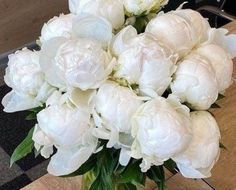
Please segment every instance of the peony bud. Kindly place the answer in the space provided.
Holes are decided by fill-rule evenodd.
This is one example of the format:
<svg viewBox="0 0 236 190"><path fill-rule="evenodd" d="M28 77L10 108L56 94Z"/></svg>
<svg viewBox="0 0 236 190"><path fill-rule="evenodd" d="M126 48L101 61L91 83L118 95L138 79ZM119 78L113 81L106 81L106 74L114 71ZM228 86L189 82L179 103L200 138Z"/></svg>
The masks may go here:
<svg viewBox="0 0 236 190"><path fill-rule="evenodd" d="M51 39L57 37L64 37L70 39L72 35L72 26L73 20L75 17L76 16L72 14L68 14L66 15L62 14L58 17L54 17L44 24L42 30L41 29L41 34L40 41L42 44Z"/></svg>
<svg viewBox="0 0 236 190"><path fill-rule="evenodd" d="M201 55L206 57L211 63L211 64L215 71L217 80L218 82L218 86L219 92L224 92L224 90L228 88L232 83L233 65L233 63L230 57L230 56L224 49L217 45L211 44L207 45L204 45L197 49L196 52Z"/></svg>
<svg viewBox="0 0 236 190"><path fill-rule="evenodd" d="M209 109L212 104L217 100L218 94L218 85L214 69L208 59L204 57L197 54L191 54L185 58L182 62L178 63L178 68L175 74L174 79L171 85L171 89L173 94L178 96L182 102L187 102L191 108L198 110L205 110Z"/></svg>
<svg viewBox="0 0 236 190"><path fill-rule="evenodd" d="M181 58L188 54L192 49L193 47L198 45L205 40L206 40L208 31L210 27L206 20L198 13L194 11L190 10L176 10L178 11L173 11L165 14L163 13L158 14L155 18L150 21L146 28L146 32L152 33L159 41L163 43L168 45L174 52L179 54L179 58Z"/></svg>
<svg viewBox="0 0 236 190"><path fill-rule="evenodd" d="M69 0L69 8L72 13L76 14L87 13L100 17L102 17L108 20L112 25L114 29L118 29L123 25L125 20L124 13L124 9L122 3L118 0L73 0Z"/></svg>
<svg viewBox="0 0 236 190"><path fill-rule="evenodd" d="M143 162L141 166L142 171L145 172L153 165L162 165L164 161L182 152L187 148L192 137L191 132L190 124L189 109L185 106L180 104L174 97L170 97L166 99L162 97L159 97L147 102L140 107L132 119L132 134L135 140L131 148L131 156L137 159L143 158Z"/></svg>
<svg viewBox="0 0 236 190"><path fill-rule="evenodd" d="M208 112L204 111L197 112L191 112L191 118L193 134L193 139L189 145L188 149L184 152L173 158L177 163L178 168L184 177L191 178L206 178L211 176L211 170L218 159L220 153L219 146L220 132L217 124L215 120L212 115Z"/></svg>

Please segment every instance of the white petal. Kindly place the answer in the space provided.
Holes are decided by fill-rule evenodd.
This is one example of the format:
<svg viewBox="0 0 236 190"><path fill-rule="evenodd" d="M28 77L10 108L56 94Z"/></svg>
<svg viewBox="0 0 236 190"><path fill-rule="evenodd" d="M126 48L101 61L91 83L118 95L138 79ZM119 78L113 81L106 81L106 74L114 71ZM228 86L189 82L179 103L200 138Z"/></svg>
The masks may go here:
<svg viewBox="0 0 236 190"><path fill-rule="evenodd" d="M129 155L127 150L123 148L122 148L120 152L119 163L123 166L127 166L131 158L131 156Z"/></svg>
<svg viewBox="0 0 236 190"><path fill-rule="evenodd" d="M101 42L104 47L107 47L110 42L112 38L112 27L110 23L108 21L101 17L97 17L92 15L86 14L81 14L76 18L74 19L73 28L73 32L76 37L83 38L88 38L96 40L100 42Z"/></svg>
<svg viewBox="0 0 236 190"><path fill-rule="evenodd" d="M83 148L65 149L58 149L56 154L52 157L47 169L49 173L56 176L67 175L77 170L81 165L87 161L92 154L94 150L94 148L92 147L81 147Z"/></svg>
<svg viewBox="0 0 236 190"><path fill-rule="evenodd" d="M20 95L19 95L13 91L12 91L5 95L5 96L2 100L2 104L4 107L4 112L10 113L20 111L31 109L39 106L42 105L40 102L35 101L34 97L29 96L25 95L26 96Z"/></svg>

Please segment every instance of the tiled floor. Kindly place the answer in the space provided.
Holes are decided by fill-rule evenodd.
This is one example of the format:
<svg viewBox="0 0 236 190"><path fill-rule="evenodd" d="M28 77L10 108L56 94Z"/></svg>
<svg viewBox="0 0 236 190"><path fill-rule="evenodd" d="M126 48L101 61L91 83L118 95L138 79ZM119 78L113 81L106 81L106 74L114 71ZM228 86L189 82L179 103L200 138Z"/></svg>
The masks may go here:
<svg viewBox="0 0 236 190"><path fill-rule="evenodd" d="M0 190L17 190L45 174L46 172L47 161L45 161L41 156L35 159L34 154L29 155L29 156L13 165L12 168L9 168L10 156L16 147L25 137L30 129L30 128L34 126L35 121L27 121L24 119L28 113L23 112L11 114L7 114L2 111L3 109L2 105L0 105ZM0 101L3 97L10 89L5 86L0 86Z"/></svg>

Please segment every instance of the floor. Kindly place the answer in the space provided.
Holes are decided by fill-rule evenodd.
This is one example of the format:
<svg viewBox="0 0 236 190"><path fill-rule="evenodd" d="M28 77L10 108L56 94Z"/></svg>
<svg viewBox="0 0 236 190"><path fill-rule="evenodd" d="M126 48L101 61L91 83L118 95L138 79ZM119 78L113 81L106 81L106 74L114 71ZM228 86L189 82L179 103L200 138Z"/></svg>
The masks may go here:
<svg viewBox="0 0 236 190"><path fill-rule="evenodd" d="M13 165L12 168L9 167L10 163L10 157L12 153L18 144L24 139L28 132L30 128L34 126L35 121L28 121L24 120L27 114L26 112L17 113L11 114L7 114L2 111L4 109L0 103L0 136L1 134L0 141L0 190L17 190L23 187L46 173L46 169L47 163L41 156L35 159L34 154L29 155L29 156ZM0 101L6 93L10 90L7 86L0 86Z"/></svg>

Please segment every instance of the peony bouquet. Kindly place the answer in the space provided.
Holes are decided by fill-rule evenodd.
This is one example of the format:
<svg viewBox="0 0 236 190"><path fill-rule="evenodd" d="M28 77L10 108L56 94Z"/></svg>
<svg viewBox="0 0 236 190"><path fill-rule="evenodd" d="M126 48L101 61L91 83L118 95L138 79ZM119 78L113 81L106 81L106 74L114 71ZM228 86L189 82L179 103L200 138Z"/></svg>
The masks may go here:
<svg viewBox="0 0 236 190"><path fill-rule="evenodd" d="M9 60L4 80L6 84L13 89L2 100L5 112L29 111L28 119L34 119L37 124L29 132L28 136L16 149L11 158L11 165L34 150L36 154L51 159L47 168L49 173L56 176L70 176L83 175L83 188L92 190L105 189L110 190L114 189L133 190L145 185L146 178L153 180L161 190L165 189L164 167L180 172L186 178L206 178L211 176L211 170L219 157L220 151L220 133L217 123L212 115L208 110L212 107L217 107L217 99L222 98L225 90L231 85L233 67L232 58L236 56L236 35L227 35L228 30L211 28L207 20L196 11L181 8L165 13L159 11L168 2L164 0L69 0L70 14L62 15L53 18L44 24L37 42L40 47L40 51L34 51L24 48L9 56Z"/></svg>

